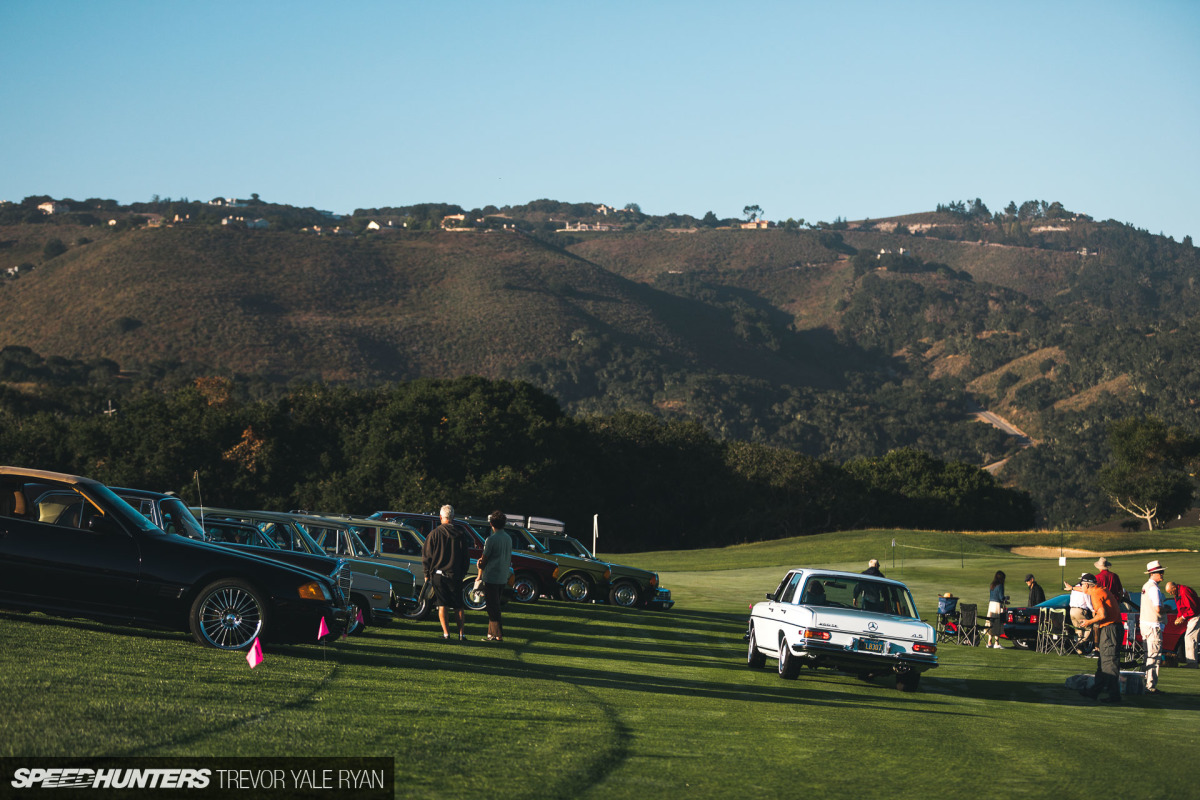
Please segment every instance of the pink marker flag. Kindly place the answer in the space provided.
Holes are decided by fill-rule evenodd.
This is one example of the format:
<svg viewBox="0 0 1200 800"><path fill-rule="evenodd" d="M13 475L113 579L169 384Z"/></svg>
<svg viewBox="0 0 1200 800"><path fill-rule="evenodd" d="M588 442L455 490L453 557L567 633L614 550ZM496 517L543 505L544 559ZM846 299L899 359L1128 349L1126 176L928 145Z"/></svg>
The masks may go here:
<svg viewBox="0 0 1200 800"><path fill-rule="evenodd" d="M264 659L261 645L257 637L246 655L246 659L251 669L257 667Z"/></svg>
<svg viewBox="0 0 1200 800"><path fill-rule="evenodd" d="M357 608L356 611L356 621L360 624L364 624L364 619L363 614L361 608Z"/></svg>
<svg viewBox="0 0 1200 800"><path fill-rule="evenodd" d="M319 627L318 632L318 639L323 638L329 635L330 631L327 625L325 618L322 616Z"/></svg>

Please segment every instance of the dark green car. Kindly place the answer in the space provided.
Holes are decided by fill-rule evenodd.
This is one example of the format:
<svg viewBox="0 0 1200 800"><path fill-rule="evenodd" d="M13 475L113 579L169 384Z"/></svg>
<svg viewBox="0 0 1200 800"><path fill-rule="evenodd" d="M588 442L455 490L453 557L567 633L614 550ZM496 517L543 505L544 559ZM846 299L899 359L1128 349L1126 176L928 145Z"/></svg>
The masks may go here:
<svg viewBox="0 0 1200 800"><path fill-rule="evenodd" d="M638 607L668 609L674 605L670 591L660 586L657 573L597 559L581 542L563 532L524 528L525 533L544 547L552 555L572 555L580 558L591 559L608 565L611 571L611 586L608 599L611 604L624 607Z"/></svg>

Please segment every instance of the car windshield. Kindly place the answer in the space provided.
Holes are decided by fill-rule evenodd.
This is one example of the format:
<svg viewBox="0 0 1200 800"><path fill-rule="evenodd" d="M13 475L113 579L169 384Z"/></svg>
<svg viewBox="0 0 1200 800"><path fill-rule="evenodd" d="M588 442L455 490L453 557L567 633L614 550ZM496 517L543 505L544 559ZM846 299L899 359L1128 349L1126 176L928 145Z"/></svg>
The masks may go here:
<svg viewBox="0 0 1200 800"><path fill-rule="evenodd" d="M251 546L267 549L280 549L278 545L266 536L253 525L238 523L206 520L206 532L210 541Z"/></svg>
<svg viewBox="0 0 1200 800"><path fill-rule="evenodd" d="M381 525L377 527L370 527L354 525L350 529L365 544L369 538L373 545L376 532L379 540L379 551L383 554L396 554L412 556L420 556L422 552L421 542L416 532L402 527L390 527Z"/></svg>
<svg viewBox="0 0 1200 800"><path fill-rule="evenodd" d="M595 557L585 546L573 538L569 537L547 537L544 543L549 552L553 554L571 555L591 559Z"/></svg>
<svg viewBox="0 0 1200 800"><path fill-rule="evenodd" d="M529 533L526 529L514 526L506 526L505 529L513 540L514 548L521 550L531 550L540 554L548 554L551 552L545 546Z"/></svg>
<svg viewBox="0 0 1200 800"><path fill-rule="evenodd" d="M202 540L206 539L203 528L180 499L175 497L162 499L158 504L163 521L163 529L168 533L177 534L190 538Z"/></svg>
<svg viewBox="0 0 1200 800"><path fill-rule="evenodd" d="M295 523L299 529L313 540L326 554L348 556L356 558L368 558L374 555L358 536L348 529L335 526L324 526L316 521L299 521Z"/></svg>
<svg viewBox="0 0 1200 800"><path fill-rule="evenodd" d="M122 499L106 486L93 484L87 486L86 493L91 493L111 506L114 515L135 528L147 532L163 533L162 531L143 515ZM76 490L83 494L84 490Z"/></svg>
<svg viewBox="0 0 1200 800"><path fill-rule="evenodd" d="M838 576L817 576L810 577L806 582L800 600L800 604L838 608L851 608L909 618L918 617L911 595L905 587L868 578L855 579Z"/></svg>

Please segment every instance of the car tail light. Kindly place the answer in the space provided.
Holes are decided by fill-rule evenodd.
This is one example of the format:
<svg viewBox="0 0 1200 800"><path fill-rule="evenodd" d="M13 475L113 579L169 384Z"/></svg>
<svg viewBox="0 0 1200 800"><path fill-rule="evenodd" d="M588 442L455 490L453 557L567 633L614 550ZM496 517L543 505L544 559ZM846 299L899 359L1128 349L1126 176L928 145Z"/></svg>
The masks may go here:
<svg viewBox="0 0 1200 800"><path fill-rule="evenodd" d="M806 629L802 631L803 638L810 639L828 640L832 637L829 631L819 630L812 630Z"/></svg>
<svg viewBox="0 0 1200 800"><path fill-rule="evenodd" d="M1034 613L1030 613L1029 618L1029 624L1038 624L1038 615L1035 611Z"/></svg>
<svg viewBox="0 0 1200 800"><path fill-rule="evenodd" d="M935 654L937 648L936 645L917 643L913 645L913 651L919 653Z"/></svg>

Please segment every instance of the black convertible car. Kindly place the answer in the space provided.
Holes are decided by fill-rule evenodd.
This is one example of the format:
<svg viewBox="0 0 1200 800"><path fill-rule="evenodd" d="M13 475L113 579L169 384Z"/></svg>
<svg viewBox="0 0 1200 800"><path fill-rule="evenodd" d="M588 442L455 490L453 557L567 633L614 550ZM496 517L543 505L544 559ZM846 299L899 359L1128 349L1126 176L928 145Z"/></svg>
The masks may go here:
<svg viewBox="0 0 1200 800"><path fill-rule="evenodd" d="M100 483L84 477L5 466L0 468L0 606L189 630L199 644L224 649L246 649L257 638L278 641L314 641L322 618L334 636L345 630L352 613L345 593L350 575L332 577L224 547L165 533Z"/></svg>

